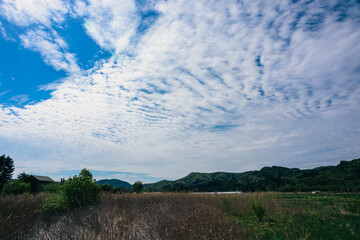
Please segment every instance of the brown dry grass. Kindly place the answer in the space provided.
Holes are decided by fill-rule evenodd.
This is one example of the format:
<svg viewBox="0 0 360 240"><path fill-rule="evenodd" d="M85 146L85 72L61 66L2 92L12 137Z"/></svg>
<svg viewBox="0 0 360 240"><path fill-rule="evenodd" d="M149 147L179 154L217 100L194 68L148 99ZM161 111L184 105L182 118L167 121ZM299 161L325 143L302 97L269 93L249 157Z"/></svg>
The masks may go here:
<svg viewBox="0 0 360 240"><path fill-rule="evenodd" d="M0 239L4 239L21 238L22 235L32 229L35 223L41 221L42 217L40 212L35 210L40 208L46 198L49 194L39 194L35 196L33 195L21 195L15 196L11 195L0 198Z"/></svg>
<svg viewBox="0 0 360 240"><path fill-rule="evenodd" d="M28 228L18 231L11 235L9 239L125 239L249 239L249 234L234 223L228 221L224 218L220 201L218 196L183 194L172 194L109 194L103 195L99 204L81 209L77 209L63 215L49 218L40 217L41 220L33 222L32 228Z"/></svg>

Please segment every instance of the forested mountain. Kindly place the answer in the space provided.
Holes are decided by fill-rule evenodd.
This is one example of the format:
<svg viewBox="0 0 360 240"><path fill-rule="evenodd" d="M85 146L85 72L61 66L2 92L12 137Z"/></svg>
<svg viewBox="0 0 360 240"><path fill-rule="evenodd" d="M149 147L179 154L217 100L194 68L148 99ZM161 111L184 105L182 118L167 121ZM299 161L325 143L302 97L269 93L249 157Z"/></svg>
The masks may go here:
<svg viewBox="0 0 360 240"><path fill-rule="evenodd" d="M106 184L110 185L114 187L120 187L128 189L131 189L132 187L133 186L129 183L128 182L116 179L102 179L104 180L100 180L96 182L100 185Z"/></svg>
<svg viewBox="0 0 360 240"><path fill-rule="evenodd" d="M355 159L351 161L342 161L336 166L319 167L312 169L301 170L297 168L289 168L276 166L270 167L265 167L258 171L249 171L241 173L216 172L214 173L191 173L185 177L174 181L168 181L164 180L156 183L144 185L146 191L201 191L205 192L216 191L241 191L245 192L260 191L309 191L313 190L328 191L337 191L344 192L360 190L360 159Z"/></svg>

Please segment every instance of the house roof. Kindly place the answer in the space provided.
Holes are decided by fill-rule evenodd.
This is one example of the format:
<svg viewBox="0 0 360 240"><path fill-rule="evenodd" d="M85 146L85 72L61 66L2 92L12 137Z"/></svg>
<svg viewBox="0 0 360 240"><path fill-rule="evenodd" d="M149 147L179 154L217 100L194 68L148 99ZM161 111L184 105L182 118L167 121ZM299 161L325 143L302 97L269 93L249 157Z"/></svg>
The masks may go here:
<svg viewBox="0 0 360 240"><path fill-rule="evenodd" d="M55 181L49 177L45 176L40 176L32 175L33 177L39 181L46 182L50 182Z"/></svg>

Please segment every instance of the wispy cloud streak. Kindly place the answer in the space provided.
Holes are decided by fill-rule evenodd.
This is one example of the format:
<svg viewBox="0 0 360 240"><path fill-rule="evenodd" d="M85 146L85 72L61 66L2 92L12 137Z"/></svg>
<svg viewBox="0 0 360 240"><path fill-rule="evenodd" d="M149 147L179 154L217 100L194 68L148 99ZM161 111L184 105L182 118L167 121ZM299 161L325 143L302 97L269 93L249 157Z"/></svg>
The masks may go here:
<svg viewBox="0 0 360 240"><path fill-rule="evenodd" d="M30 30L25 34L20 36L20 38L24 47L35 51L39 51L46 64L53 66L57 70L63 70L69 73L74 74L79 73L80 69L76 62L76 58L75 54L69 53L67 44L56 32L52 32L48 33L42 29L38 29L36 30Z"/></svg>

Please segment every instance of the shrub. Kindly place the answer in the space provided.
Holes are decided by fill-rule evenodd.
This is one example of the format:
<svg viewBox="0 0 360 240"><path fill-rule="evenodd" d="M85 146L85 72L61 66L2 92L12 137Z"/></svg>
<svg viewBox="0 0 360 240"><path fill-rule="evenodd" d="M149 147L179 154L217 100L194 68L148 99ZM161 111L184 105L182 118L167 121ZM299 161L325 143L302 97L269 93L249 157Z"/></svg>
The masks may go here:
<svg viewBox="0 0 360 240"><path fill-rule="evenodd" d="M134 191L137 193L141 193L143 189L143 183L140 181L136 181L133 185L133 187L132 185Z"/></svg>
<svg viewBox="0 0 360 240"><path fill-rule="evenodd" d="M2 193L3 194L5 195L12 194L16 195L17 194L29 193L31 191L31 187L29 183L26 183L19 181L16 180L8 183L7 183L3 186Z"/></svg>
<svg viewBox="0 0 360 240"><path fill-rule="evenodd" d="M47 199L41 209L46 213L60 213L68 209L84 206L95 202L99 199L100 195L100 186L92 179L92 175L89 170L83 169L77 177L77 175L65 181L62 185L58 185L57 194L52 196Z"/></svg>
<svg viewBox="0 0 360 240"><path fill-rule="evenodd" d="M255 201L250 202L250 207L253 211L255 214L257 218L260 222L262 221L265 214L265 209L257 200L253 200Z"/></svg>
<svg viewBox="0 0 360 240"><path fill-rule="evenodd" d="M96 181L92 179L92 174L91 176L87 175L74 176L74 177L69 179L62 185L60 193L63 195L69 208L79 207L87 205L95 202L99 199L100 195L100 186L96 182Z"/></svg>
<svg viewBox="0 0 360 240"><path fill-rule="evenodd" d="M101 186L101 191L106 192L114 192L114 190L113 186L112 186L108 184L104 184L102 185Z"/></svg>
<svg viewBox="0 0 360 240"><path fill-rule="evenodd" d="M58 214L66 211L67 209L67 204L65 199L63 195L61 194L56 194L47 198L41 208L43 212L50 214L54 214L54 213Z"/></svg>
<svg viewBox="0 0 360 240"><path fill-rule="evenodd" d="M115 193L121 193L119 194L125 193L129 193L130 191L130 189L124 188L120 186L118 186L114 188L112 192Z"/></svg>
<svg viewBox="0 0 360 240"><path fill-rule="evenodd" d="M221 201L221 204L225 212L228 213L230 212L231 204L231 202L229 198L227 197L220 197Z"/></svg>
<svg viewBox="0 0 360 240"><path fill-rule="evenodd" d="M54 182L52 183L50 183L42 186L42 191L50 193L56 193L60 190L60 186L62 186Z"/></svg>

